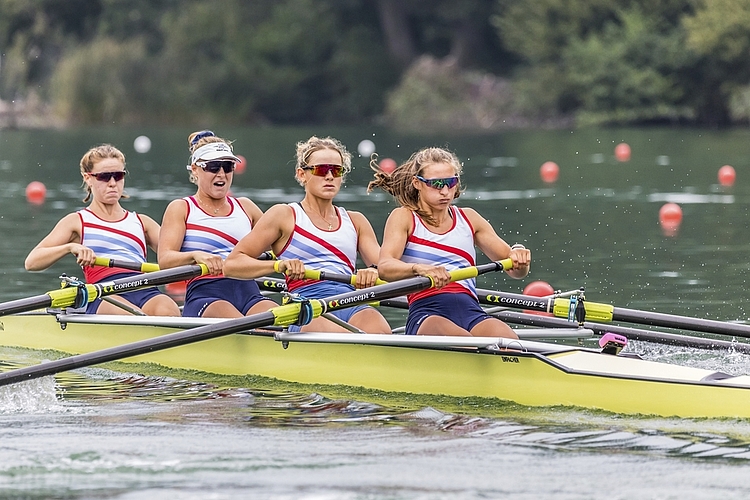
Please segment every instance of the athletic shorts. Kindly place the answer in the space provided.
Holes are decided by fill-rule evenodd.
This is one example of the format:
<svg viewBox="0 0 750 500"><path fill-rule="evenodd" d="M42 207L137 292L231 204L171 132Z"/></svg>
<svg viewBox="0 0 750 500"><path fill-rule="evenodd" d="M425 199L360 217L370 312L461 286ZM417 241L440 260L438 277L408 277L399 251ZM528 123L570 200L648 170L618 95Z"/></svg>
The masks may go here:
<svg viewBox="0 0 750 500"><path fill-rule="evenodd" d="M327 281L321 281L294 290L294 293L309 299L320 299L344 293L347 293L356 290L353 286L342 283ZM353 315L361 311L372 307L365 305L357 305L348 308L340 309L328 312L343 321L349 322ZM300 331L300 327L296 325L289 325L289 332L296 332Z"/></svg>
<svg viewBox="0 0 750 500"><path fill-rule="evenodd" d="M476 299L467 293L439 293L414 301L409 307L405 333L409 335L416 335L421 324L427 317L435 315L445 318L468 331L482 321L491 318L481 307Z"/></svg>
<svg viewBox="0 0 750 500"><path fill-rule="evenodd" d="M228 278L208 278L194 281L188 284L182 315L186 317L201 317L209 305L216 301L223 300L230 302L234 307L244 315L258 302L266 299L261 294L257 283L253 280L243 280Z"/></svg>
<svg viewBox="0 0 750 500"><path fill-rule="evenodd" d="M161 294L160 290L155 286L131 291L119 293L117 295L125 299L137 307L141 308L152 298ZM102 298L98 298L93 301L88 303L86 310L86 314L95 314L98 310L99 306L102 302ZM125 278L138 275L141 273L117 273L109 276L103 280L108 282L117 279Z"/></svg>

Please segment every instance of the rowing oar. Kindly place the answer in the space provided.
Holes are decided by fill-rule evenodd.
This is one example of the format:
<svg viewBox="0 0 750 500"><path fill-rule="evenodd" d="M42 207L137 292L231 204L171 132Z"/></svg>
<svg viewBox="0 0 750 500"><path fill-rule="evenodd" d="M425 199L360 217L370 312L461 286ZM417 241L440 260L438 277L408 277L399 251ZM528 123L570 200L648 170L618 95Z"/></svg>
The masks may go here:
<svg viewBox="0 0 750 500"><path fill-rule="evenodd" d="M585 312L585 320L606 323L617 321L709 333L729 335L750 338L750 325L741 324L660 313L621 308L606 304L583 301ZM478 289L477 292L480 302L493 305L501 305L513 308L546 312L551 313L558 317L568 318L569 314L570 300L566 298L540 297Z"/></svg>
<svg viewBox="0 0 750 500"><path fill-rule="evenodd" d="M147 287L156 286L192 278L201 275L208 274L208 268L204 265L188 265L161 271L141 274L134 276L91 284L80 283L72 285L67 282L63 283L64 287L37 296L0 303L0 316L23 312L50 307L59 308L75 306L80 307L97 298Z"/></svg>
<svg viewBox="0 0 750 500"><path fill-rule="evenodd" d="M241 318L228 320L212 325L208 325L111 348L52 361L3 373L0 373L0 386L50 375L61 372L180 346L244 331L271 326L283 326L295 323L302 314L308 322L326 312L416 292L434 286L430 278L420 276L332 296L325 299L312 299L274 307L268 311ZM512 261L508 259L479 266L463 268L451 271L451 280L455 281L472 278L485 273L508 269L512 267Z"/></svg>
<svg viewBox="0 0 750 500"><path fill-rule="evenodd" d="M153 272L161 270L157 263L142 263L102 257L96 257L94 265L99 266L113 268L118 268L143 272ZM257 258L260 260L272 260L275 258L272 252L268 251L262 254Z"/></svg>

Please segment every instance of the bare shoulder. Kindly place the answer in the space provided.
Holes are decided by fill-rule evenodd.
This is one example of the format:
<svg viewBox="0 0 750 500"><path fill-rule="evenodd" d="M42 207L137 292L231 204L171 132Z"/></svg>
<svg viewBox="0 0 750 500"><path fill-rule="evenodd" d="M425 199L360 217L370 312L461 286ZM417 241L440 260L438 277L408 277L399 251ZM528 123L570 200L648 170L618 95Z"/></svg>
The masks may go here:
<svg viewBox="0 0 750 500"><path fill-rule="evenodd" d="M410 224L413 217L413 212L409 209L405 207L396 207L390 214L388 218L388 222L401 223L408 223Z"/></svg>
<svg viewBox="0 0 750 500"><path fill-rule="evenodd" d="M264 215L269 213L269 217L290 217L293 215L293 211L292 207L287 204L277 204L272 206L266 211Z"/></svg>
<svg viewBox="0 0 750 500"><path fill-rule="evenodd" d="M175 211L186 213L187 207L187 203L184 199L180 198L171 201L167 206L166 211L176 212Z"/></svg>

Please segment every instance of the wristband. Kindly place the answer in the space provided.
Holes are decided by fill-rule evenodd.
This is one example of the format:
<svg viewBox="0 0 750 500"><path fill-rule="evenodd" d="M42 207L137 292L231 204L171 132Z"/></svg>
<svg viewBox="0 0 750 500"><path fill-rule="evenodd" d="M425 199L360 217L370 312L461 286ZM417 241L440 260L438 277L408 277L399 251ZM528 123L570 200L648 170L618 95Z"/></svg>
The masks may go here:
<svg viewBox="0 0 750 500"><path fill-rule="evenodd" d="M279 268L280 261L279 260L275 260L277 261L274 261L273 268L275 272L280 273L281 273L280 269Z"/></svg>
<svg viewBox="0 0 750 500"><path fill-rule="evenodd" d="M509 248L512 250L520 249L524 249L526 248L523 244L517 243L515 244L514 244Z"/></svg>

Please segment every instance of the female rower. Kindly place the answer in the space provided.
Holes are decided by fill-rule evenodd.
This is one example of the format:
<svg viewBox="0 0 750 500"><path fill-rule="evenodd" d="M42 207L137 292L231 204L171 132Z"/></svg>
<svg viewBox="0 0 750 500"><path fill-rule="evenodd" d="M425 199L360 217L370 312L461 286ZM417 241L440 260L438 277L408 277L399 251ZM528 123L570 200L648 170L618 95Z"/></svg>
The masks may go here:
<svg viewBox="0 0 750 500"><path fill-rule="evenodd" d="M135 272L119 268L93 267L97 257L140 263L146 263L147 246L157 252L160 227L153 219L145 215L127 211L120 205L120 199L127 196L124 192L124 181L126 173L124 154L112 145L104 144L88 150L80 162L80 171L83 178L83 186L87 194L83 201L91 201L88 207L67 215L59 221L53 230L30 252L25 261L25 268L30 271L40 271L49 267L69 253L74 255L78 264L83 268L86 283L95 283L135 275ZM176 303L168 296L151 287L110 296L111 300L119 302L123 308L97 298L87 305L86 313L113 314L128 314L126 308L138 310L148 315L179 316L180 312Z"/></svg>
<svg viewBox="0 0 750 500"><path fill-rule="evenodd" d="M375 264L378 258L379 244L370 223L361 213L348 211L332 203L339 190L346 175L351 169L351 155L342 143L330 137L320 138L314 136L297 144L295 178L305 191L305 197L299 203L279 204L269 209L250 234L241 240L227 259L224 270L229 275L245 279L259 277L275 271L285 273L288 290L307 298L322 298L354 290L351 285L326 281L305 280L305 265L311 269L356 276L356 287L361 288L373 286L378 278L378 271L373 267L356 270L357 251L366 265ZM336 317L367 333L391 333L391 329L384 317L371 306L356 306L332 312ZM345 328L325 318L315 318L301 331L330 332L346 332ZM254 258L270 247L279 258L275 263Z"/></svg>
<svg viewBox="0 0 750 500"><path fill-rule="evenodd" d="M441 148L425 148L415 153L389 175L378 168L374 161L370 165L376 171L375 178L368 186L368 190L378 187L393 195L402 206L393 210L387 219L378 266L381 277L387 280L397 280L417 276L429 276L434 281L435 287L409 296L409 311L406 328L406 334L472 336L485 336L517 338L513 330L501 321L488 315L479 305L475 290L476 284L474 279L450 283L449 270L475 265L475 244L492 260L511 258L514 266L507 273L518 280L528 275L531 258L530 251L520 244L510 246L497 235L491 224L471 208L459 208L452 205L453 200L459 197L462 168L456 155Z"/></svg>
<svg viewBox="0 0 750 500"><path fill-rule="evenodd" d="M190 181L198 186L195 195L172 201L168 206L163 217L158 256L159 265L163 269L190 264L204 264L208 267L210 275L191 279L188 284L182 316L233 318L268 310L278 304L263 297L254 281L237 280L223 276L224 260L239 240L248 234L261 217L262 211L248 198L236 198L229 195L236 163L240 160L233 153L230 143L207 130L192 133L188 138L191 161L187 168L190 172Z"/></svg>

